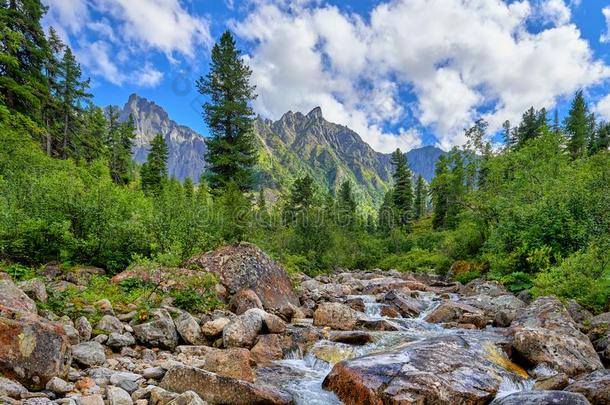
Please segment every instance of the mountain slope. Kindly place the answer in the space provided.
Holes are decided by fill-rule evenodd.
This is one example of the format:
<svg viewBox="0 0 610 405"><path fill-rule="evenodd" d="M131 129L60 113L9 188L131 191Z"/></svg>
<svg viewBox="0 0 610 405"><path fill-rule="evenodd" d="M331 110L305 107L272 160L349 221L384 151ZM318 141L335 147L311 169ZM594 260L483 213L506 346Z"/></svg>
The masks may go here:
<svg viewBox="0 0 610 405"><path fill-rule="evenodd" d="M204 138L193 130L185 126L179 125L171 119L165 110L153 102L132 93L122 110L119 118L124 121L128 119L130 115L133 117L136 128L136 136L134 140L133 155L135 160L140 163L146 160L152 139L159 133L163 135L168 146L168 171L170 175L182 180L188 177L197 182L205 166L205 161L204 157L206 149Z"/></svg>
<svg viewBox="0 0 610 405"><path fill-rule="evenodd" d="M295 177L309 173L322 189L335 192L343 181L352 180L357 199L369 207L377 206L381 201L391 182L390 155L376 152L355 132L345 126L332 123L324 119L321 109L317 107L307 114L289 111L276 121L257 118L254 123L254 131L260 147L257 176L260 186L277 194L291 185ZM205 139L190 128L176 124L162 108L153 102L134 94L130 96L121 113L121 119L126 120L131 114L137 127L133 151L135 161L144 162L153 137L159 132L164 136L169 150L169 173L181 180L187 177L197 181L205 166ZM407 157L414 174L422 174L428 182L433 178L434 164L443 151L433 146L408 151Z"/></svg>

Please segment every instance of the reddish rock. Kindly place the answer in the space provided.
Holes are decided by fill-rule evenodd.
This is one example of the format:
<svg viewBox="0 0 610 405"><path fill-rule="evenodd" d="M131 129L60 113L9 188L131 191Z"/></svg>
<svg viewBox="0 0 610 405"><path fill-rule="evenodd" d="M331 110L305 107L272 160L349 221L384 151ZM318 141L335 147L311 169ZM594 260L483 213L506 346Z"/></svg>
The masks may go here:
<svg viewBox="0 0 610 405"><path fill-rule="evenodd" d="M0 280L0 305L4 306L13 310L29 312L36 314L37 312L36 303L21 290L9 279Z"/></svg>
<svg viewBox="0 0 610 405"><path fill-rule="evenodd" d="M252 383L218 375L204 370L186 366L177 366L167 371L159 387L172 392L181 393L188 391L193 391L211 405L229 404L234 405L287 405L292 404L292 398L289 394L267 386L259 386Z"/></svg>
<svg viewBox="0 0 610 405"><path fill-rule="evenodd" d="M250 352L252 360L256 362L259 365L267 364L273 361L283 359L283 353L279 336L275 334L260 335L256 343Z"/></svg>
<svg viewBox="0 0 610 405"><path fill-rule="evenodd" d="M229 306L229 310L237 315L241 315L249 309L255 308L262 309L263 306L261 301L254 291L250 289L244 289L239 291L230 299Z"/></svg>
<svg viewBox="0 0 610 405"><path fill-rule="evenodd" d="M578 330L576 325L561 302L554 297L543 297L532 302L513 322L511 326L513 337L513 347L524 359L532 364L546 363L550 367L571 377L604 368L589 338Z"/></svg>
<svg viewBox="0 0 610 405"><path fill-rule="evenodd" d="M313 324L316 326L327 326L333 329L340 330L353 330L358 319L356 311L344 304L338 303L321 303L314 313L314 320Z"/></svg>
<svg viewBox="0 0 610 405"><path fill-rule="evenodd" d="M220 375L239 379L252 382L255 378L255 374L251 364L250 352L246 349L240 348L231 348L224 350L218 349L214 349L204 356L203 363L199 365L200 368Z"/></svg>
<svg viewBox="0 0 610 405"><path fill-rule="evenodd" d="M232 295L243 289L250 289L255 292L262 302L264 309L275 312L291 304L295 306L299 306L299 301L292 287L291 281L283 268L255 245L247 243L238 243L240 244L227 245L206 254L195 256L184 263L185 267L191 268L195 267L218 275L222 284L227 288L229 294Z"/></svg>
<svg viewBox="0 0 610 405"><path fill-rule="evenodd" d="M3 375L20 382L30 389L43 389L48 381L54 377L66 378L71 362L71 354L69 340L60 324L51 323L36 315L29 313L15 311L0 305L0 371Z"/></svg>
<svg viewBox="0 0 610 405"><path fill-rule="evenodd" d="M467 324L472 324L482 329L486 324L486 319L482 310L463 303L452 301L445 301L424 318L426 321L432 323L444 323Z"/></svg>
<svg viewBox="0 0 610 405"><path fill-rule="evenodd" d="M606 405L610 404L610 370L598 370L588 375L581 377L571 384L564 390L582 394L588 399L592 405Z"/></svg>

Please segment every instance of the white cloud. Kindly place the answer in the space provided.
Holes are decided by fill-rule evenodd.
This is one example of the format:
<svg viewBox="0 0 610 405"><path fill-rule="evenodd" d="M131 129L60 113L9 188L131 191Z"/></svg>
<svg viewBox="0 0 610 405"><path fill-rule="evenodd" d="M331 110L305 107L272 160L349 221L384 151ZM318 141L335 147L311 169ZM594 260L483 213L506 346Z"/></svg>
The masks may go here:
<svg viewBox="0 0 610 405"><path fill-rule="evenodd" d="M598 116L607 121L610 121L610 94L609 94L604 97L600 99L594 107L593 110L597 116Z"/></svg>
<svg viewBox="0 0 610 405"><path fill-rule="evenodd" d="M501 0L391 0L375 6L368 20L327 5L285 6L263 0L243 21L234 24L237 34L254 44L249 58L258 92L255 109L264 116L276 118L288 109L306 112L318 104L327 119L350 126L377 150L388 152L397 144L417 144L420 140L418 131L404 131L395 139L381 128L411 120L434 131L441 146L446 148L463 143L463 130L482 115L489 120L491 129L499 129L503 120L517 121L524 110L531 106L552 108L559 97L571 94L577 89L598 83L610 76L610 68L594 58L591 49L575 25L570 24L570 11L563 0L516 1L509 4ZM538 32L528 31L528 20L543 18L550 26ZM414 106L403 106L399 92L407 87L415 97Z"/></svg>
<svg viewBox="0 0 610 405"><path fill-rule="evenodd" d="M209 48L212 43L208 19L190 13L184 6L183 0L43 0L50 8L44 22L46 26L53 26L79 56L79 60L93 75L102 77L109 82L118 85L130 83L145 87L156 86L164 76L150 62L149 56L161 51L171 62L193 58L198 47ZM71 38L80 38L76 41L70 41ZM141 68L142 59L146 60Z"/></svg>
<svg viewBox="0 0 610 405"><path fill-rule="evenodd" d="M163 73L157 70L152 64L148 63L137 71L133 72L132 77L132 81L138 85L142 87L154 87L159 84L163 77Z"/></svg>
<svg viewBox="0 0 610 405"><path fill-rule="evenodd" d="M544 21L556 25L561 25L569 23L571 16L571 11L569 7L565 4L564 0L542 0L539 6L540 8L540 13Z"/></svg>
<svg viewBox="0 0 610 405"><path fill-rule="evenodd" d="M600 42L605 43L610 43L610 6L608 6L604 8L603 7L602 12L605 18L606 26L606 32L602 33L600 37Z"/></svg>
<svg viewBox="0 0 610 405"><path fill-rule="evenodd" d="M178 0L94 0L95 8L106 15L111 15L117 28L121 33L122 39L139 45L145 49L153 49L166 53L170 58L175 52L190 57L194 55L195 46L202 44L206 46L210 46L211 40L208 21L203 18L191 15Z"/></svg>

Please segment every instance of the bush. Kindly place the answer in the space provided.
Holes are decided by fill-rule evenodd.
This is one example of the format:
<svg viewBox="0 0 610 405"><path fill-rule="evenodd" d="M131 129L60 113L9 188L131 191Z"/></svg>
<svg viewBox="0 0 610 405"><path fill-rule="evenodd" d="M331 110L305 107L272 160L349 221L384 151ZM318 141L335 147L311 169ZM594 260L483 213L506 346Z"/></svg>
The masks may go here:
<svg viewBox="0 0 610 405"><path fill-rule="evenodd" d="M455 280L463 284L466 284L473 280L478 279L476 278L481 278L481 274L480 272L475 270L476 271L468 271L460 273L455 276Z"/></svg>
<svg viewBox="0 0 610 405"><path fill-rule="evenodd" d="M610 309L610 251L606 248L592 246L585 250L578 252L563 260L560 264L540 273L533 281L534 286L531 290L534 296L555 295L564 299L574 299L583 306L597 313Z"/></svg>
<svg viewBox="0 0 610 405"><path fill-rule="evenodd" d="M446 273L452 262L450 258L439 252L432 252L420 249L413 249L411 252L390 255L378 263L378 267L385 270L395 269L404 272L435 272L441 274Z"/></svg>

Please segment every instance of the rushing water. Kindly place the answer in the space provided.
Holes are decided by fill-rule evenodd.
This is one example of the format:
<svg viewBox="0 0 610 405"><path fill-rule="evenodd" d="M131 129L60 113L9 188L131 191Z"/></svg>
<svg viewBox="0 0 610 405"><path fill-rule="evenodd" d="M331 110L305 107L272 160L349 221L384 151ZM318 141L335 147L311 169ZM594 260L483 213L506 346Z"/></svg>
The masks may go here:
<svg viewBox="0 0 610 405"><path fill-rule="evenodd" d="M417 298L427 306L417 318L388 318L381 315L383 304L377 303L376 297L371 295L357 295L346 297L350 299L361 299L364 303L364 316L372 320L384 320L396 327L397 331L369 332L374 338L374 342L360 346L350 345L324 340L318 341L306 354L299 351L291 353L284 359L276 362L272 365L258 370L258 381L275 386L292 394L296 405L337 405L342 404L334 394L322 389L322 382L333 366L333 361L349 358L353 358L380 351L386 350L409 341L414 341L430 337L446 335L467 335L485 340L497 337L493 331L481 330L447 329L440 325L427 322L423 319L445 299L458 299L457 295L441 296L428 292L421 292ZM531 389L534 381L508 378L501 383L498 396L504 396L514 392ZM331 352L337 356L323 356Z"/></svg>

